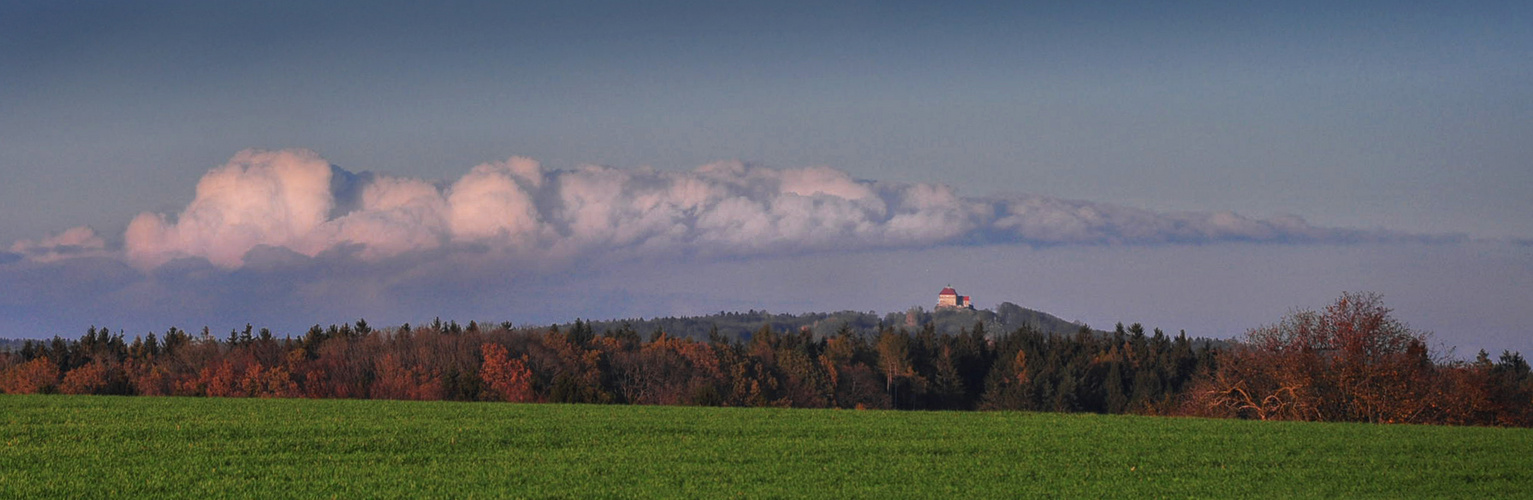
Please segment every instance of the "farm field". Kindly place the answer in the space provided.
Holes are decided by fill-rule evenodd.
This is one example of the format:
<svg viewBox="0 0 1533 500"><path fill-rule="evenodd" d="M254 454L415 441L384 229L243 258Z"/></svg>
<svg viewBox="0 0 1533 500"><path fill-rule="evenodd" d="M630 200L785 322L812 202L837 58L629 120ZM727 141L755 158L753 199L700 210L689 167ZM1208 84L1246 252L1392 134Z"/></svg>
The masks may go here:
<svg viewBox="0 0 1533 500"><path fill-rule="evenodd" d="M1328 496L1533 497L1533 430L1351 424L1292 423L1009 412L919 412L334 400L52 396L0 396L0 498L134 496L172 497L613 496L734 496L931 497L962 493L985 497L1040 496Z"/></svg>

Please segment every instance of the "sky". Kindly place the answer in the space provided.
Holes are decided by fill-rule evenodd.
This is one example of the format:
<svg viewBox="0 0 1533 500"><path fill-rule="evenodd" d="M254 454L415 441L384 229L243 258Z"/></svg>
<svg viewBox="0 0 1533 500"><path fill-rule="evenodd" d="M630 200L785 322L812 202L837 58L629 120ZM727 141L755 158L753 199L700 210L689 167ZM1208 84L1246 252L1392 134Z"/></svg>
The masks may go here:
<svg viewBox="0 0 1533 500"><path fill-rule="evenodd" d="M436 317L538 324L572 319L700 314L744 308L789 312L926 308L949 283L984 308L1007 301L1104 328L1118 321L1224 339L1278 319L1295 308L1319 308L1346 291L1378 291L1397 316L1468 358L1476 349L1533 351L1533 195L1533 6L1520 2L1296 2L1275 5L997 2L951 6L920 2L561 2L554 6L512 2L261 2L20 2L0 7L0 337L76 336L91 324L135 334L175 327L221 331L251 323L297 334L311 324L421 322Z"/></svg>

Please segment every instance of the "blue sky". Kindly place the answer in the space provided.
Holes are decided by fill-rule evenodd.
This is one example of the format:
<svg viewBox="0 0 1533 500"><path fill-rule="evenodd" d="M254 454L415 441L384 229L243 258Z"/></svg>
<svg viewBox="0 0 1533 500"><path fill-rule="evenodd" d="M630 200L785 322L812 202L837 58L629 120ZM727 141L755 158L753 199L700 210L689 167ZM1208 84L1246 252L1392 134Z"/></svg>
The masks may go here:
<svg viewBox="0 0 1533 500"><path fill-rule="evenodd" d="M202 323L281 323L282 303L242 304L229 289L257 280L271 296L294 298L376 274L375 292L338 298L296 323L328 322L388 310L404 321L451 313L480 318L674 314L734 308L890 310L929 303L926 291L971 275L976 299L1008 300L1096 324L1122 320L1222 337L1274 320L1291 307L1318 307L1344 290L1375 289L1409 321L1459 345L1533 350L1520 334L1533 295L1524 278L1533 270L1533 195L1533 8L1522 2L1317 2L1254 6L1187 2L1166 6L1114 3L1057 6L1001 3L954 7L923 3L791 4L573 2L552 6L500 2L435 4L275 2L252 7L183 2L11 2L0 8L0 247L15 241L0 278L13 281L0 305L11 318L0 336L31 336L83 330L65 311L96 311L85 323L116 324L134 331ZM517 283L468 300L435 282L407 255L333 263L317 256L328 246L284 247L324 264L335 282L293 280L286 272L214 265L179 278L210 296L172 311L90 294L167 287L166 270L122 263L128 225L143 212L183 218L204 175L249 149L305 148L346 170L424 180L448 188L477 165L528 156L551 174L590 164L681 173L718 161L741 161L778 173L823 166L867 182L949 186L964 200L1012 196L1045 197L1140 210L1161 216L1231 212L1258 222L1299 215L1311 229L1364 231L1368 238L1257 238L1213 232L1195 239L1128 238L1121 223L1107 239L1059 239L1037 231L990 241L989 229L898 244L854 238L711 252L680 242L680 259L612 257L605 246L582 246L581 259L602 259L608 274L648 279L690 274L664 298L556 264L497 261ZM719 273L776 276L841 260L883 262L886 267L842 272L806 304L802 285L763 284L753 293L737 293ZM39 261L40 244L82 224L102 240L100 251L79 259ZM562 291L563 309L517 305L507 296L529 286L559 289L564 281L608 290L604 298L579 307L584 291ZM1267 290L1207 311L1185 303L1240 282ZM1127 276L1143 281L1144 295L1099 291ZM944 251L973 255L965 262L931 261ZM1283 269L1249 273L1259 262L1284 262Z"/></svg>

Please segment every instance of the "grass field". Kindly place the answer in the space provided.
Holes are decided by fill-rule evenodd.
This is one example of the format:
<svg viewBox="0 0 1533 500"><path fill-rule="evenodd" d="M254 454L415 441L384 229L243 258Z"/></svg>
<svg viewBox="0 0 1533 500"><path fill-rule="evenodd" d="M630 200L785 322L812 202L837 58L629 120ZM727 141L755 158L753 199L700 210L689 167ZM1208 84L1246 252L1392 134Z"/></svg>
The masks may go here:
<svg viewBox="0 0 1533 500"><path fill-rule="evenodd" d="M1533 430L1261 422L1088 415L604 406L431 402L46 396L0 396L0 498L132 496L164 497L639 496L945 497L960 493L983 497L1050 496L1363 496L1533 497Z"/></svg>

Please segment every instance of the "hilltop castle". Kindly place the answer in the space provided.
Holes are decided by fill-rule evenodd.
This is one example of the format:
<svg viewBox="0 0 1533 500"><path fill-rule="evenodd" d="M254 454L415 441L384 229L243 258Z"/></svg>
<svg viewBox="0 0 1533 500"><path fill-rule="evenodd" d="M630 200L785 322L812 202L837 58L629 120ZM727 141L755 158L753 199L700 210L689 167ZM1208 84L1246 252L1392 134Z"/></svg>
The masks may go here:
<svg viewBox="0 0 1533 500"><path fill-rule="evenodd" d="M940 291L936 308L937 310L950 309L974 309L970 296L960 296L950 285Z"/></svg>

